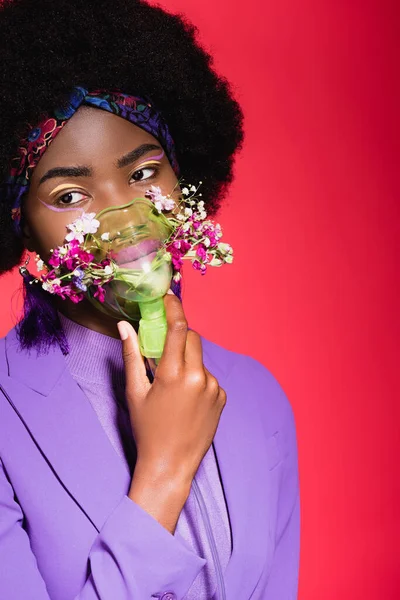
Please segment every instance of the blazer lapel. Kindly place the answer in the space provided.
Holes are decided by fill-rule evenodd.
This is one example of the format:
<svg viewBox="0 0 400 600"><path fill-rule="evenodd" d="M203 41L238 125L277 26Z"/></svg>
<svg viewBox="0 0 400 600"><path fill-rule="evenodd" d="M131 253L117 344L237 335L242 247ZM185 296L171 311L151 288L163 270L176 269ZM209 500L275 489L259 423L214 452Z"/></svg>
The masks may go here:
<svg viewBox="0 0 400 600"><path fill-rule="evenodd" d="M67 369L65 360L59 348L52 348L49 354L37 356L20 351L13 330L6 337L6 351L10 378L7 385L10 399L30 433L51 466L56 476L88 517L98 531L124 495L128 493L130 485L130 475L111 444L88 400Z"/></svg>

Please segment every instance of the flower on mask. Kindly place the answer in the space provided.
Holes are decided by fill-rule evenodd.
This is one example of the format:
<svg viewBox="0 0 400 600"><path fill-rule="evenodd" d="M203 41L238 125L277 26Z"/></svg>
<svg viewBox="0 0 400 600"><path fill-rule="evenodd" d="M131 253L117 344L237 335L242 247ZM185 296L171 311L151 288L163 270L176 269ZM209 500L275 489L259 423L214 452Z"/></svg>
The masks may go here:
<svg viewBox="0 0 400 600"><path fill-rule="evenodd" d="M160 187L152 185L150 190L147 190L145 196L153 202L159 213L161 213L163 210L170 211L174 209L176 205L175 201L169 196L163 195Z"/></svg>
<svg viewBox="0 0 400 600"><path fill-rule="evenodd" d="M85 235L95 233L100 225L100 223L95 217L97 213L84 213L83 215L67 226L70 231L65 238L66 241L76 240L81 243L83 243Z"/></svg>

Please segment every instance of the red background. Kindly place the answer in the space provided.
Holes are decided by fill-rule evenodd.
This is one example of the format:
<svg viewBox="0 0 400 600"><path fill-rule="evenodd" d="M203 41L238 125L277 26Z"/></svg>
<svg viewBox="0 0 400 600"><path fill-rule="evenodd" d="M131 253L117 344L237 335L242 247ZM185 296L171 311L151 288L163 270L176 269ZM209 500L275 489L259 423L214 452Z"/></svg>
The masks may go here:
<svg viewBox="0 0 400 600"><path fill-rule="evenodd" d="M398 133L395 129L398 105L398 67L395 2L371 0L281 0L273 2L254 0L232 4L232 0L166 0L160 4L171 10L183 11L199 26L203 43L214 54L216 66L232 81L246 114L246 145L237 163L235 184L219 219L236 253L234 265L211 271L203 278L187 268L184 302L191 326L212 340L234 350L247 353L262 361L282 383L295 411L299 447L302 527L299 600L399 599L400 581L398 540L400 532L398 448L399 434L399 389L395 366L399 363L398 266L399 202L396 196ZM11 328L20 300L9 301L20 280L14 275L1 279L1 335Z"/></svg>

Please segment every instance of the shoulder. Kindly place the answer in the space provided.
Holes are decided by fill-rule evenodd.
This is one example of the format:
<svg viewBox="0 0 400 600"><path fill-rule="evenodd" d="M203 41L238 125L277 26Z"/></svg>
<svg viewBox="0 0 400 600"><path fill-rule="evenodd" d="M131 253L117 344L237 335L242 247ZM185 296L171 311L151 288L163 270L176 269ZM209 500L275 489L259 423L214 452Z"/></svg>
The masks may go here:
<svg viewBox="0 0 400 600"><path fill-rule="evenodd" d="M257 359L247 355L229 350L202 337L204 360L205 365L219 380L220 384L235 401L239 401L242 405L243 410L252 409L260 413L267 437L278 431L285 432L285 437L295 438L295 421L293 408L281 384L271 371Z"/></svg>
<svg viewBox="0 0 400 600"><path fill-rule="evenodd" d="M6 349L8 344L11 337L15 336L15 328L9 331L5 337L0 338L0 374L2 375L8 373L8 367Z"/></svg>

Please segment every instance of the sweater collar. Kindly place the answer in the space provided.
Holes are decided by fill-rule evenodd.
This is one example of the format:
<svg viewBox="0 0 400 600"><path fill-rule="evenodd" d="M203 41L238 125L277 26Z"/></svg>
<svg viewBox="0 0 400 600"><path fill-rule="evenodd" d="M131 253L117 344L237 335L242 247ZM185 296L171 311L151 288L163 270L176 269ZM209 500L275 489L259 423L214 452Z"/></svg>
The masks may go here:
<svg viewBox="0 0 400 600"><path fill-rule="evenodd" d="M69 345L70 351L65 357L67 365L73 377L83 380L87 383L93 383L105 385L111 387L124 387L125 381L124 364L122 354L122 341L112 337L95 331L77 323L59 312L59 317Z"/></svg>

